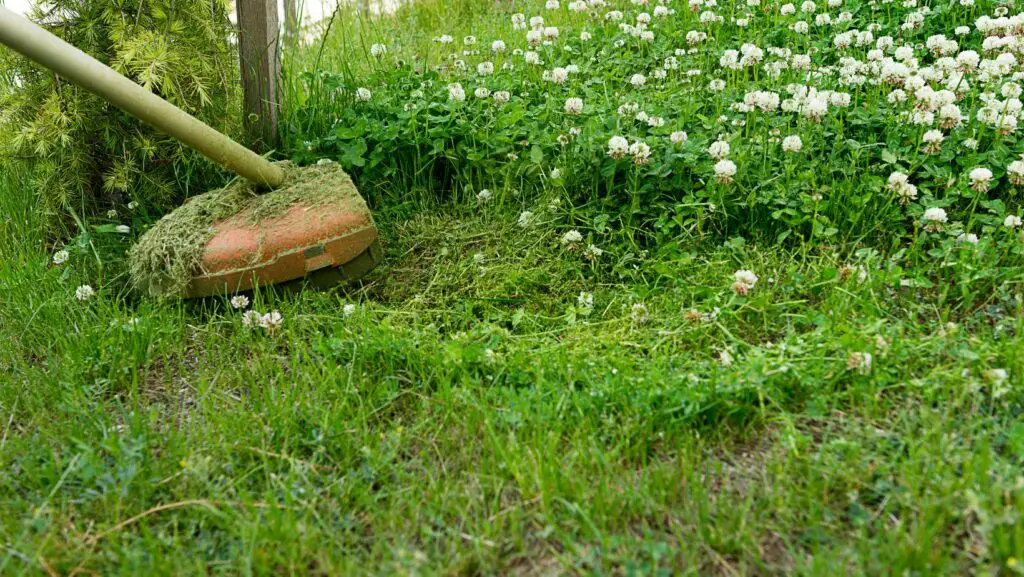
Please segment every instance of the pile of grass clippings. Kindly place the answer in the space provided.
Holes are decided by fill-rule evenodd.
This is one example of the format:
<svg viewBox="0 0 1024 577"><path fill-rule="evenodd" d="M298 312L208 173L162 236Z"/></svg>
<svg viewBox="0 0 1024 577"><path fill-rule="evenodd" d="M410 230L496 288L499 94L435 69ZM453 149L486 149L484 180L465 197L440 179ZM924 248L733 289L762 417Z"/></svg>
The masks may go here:
<svg viewBox="0 0 1024 577"><path fill-rule="evenodd" d="M288 208L297 202L313 208L327 204L348 204L360 199L357 189L349 176L337 164L328 162L306 167L295 167L289 162L278 163L286 172L285 184L275 190L263 193L248 181L239 178L223 188L194 197L177 209L166 215L138 240L129 253L129 270L133 284L138 289L149 294L171 297L180 296L188 286L193 276L202 271L202 259L205 246L216 235L215 223L244 212L248 221L255 225L264 220L282 215Z"/></svg>

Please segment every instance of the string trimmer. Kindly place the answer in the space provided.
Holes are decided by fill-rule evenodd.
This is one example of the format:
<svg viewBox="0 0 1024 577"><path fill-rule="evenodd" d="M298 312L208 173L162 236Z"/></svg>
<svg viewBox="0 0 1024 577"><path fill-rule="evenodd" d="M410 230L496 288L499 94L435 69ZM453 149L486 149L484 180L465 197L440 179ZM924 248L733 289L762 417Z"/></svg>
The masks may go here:
<svg viewBox="0 0 1024 577"><path fill-rule="evenodd" d="M129 254L129 269L135 286L154 295L193 297L238 292L308 277L321 286L361 277L380 262L382 254L370 211L347 174L337 164L326 162L305 168L270 162L28 20L0 6L0 42L170 136L245 179L218 190L194 197L161 219L136 242Z"/></svg>

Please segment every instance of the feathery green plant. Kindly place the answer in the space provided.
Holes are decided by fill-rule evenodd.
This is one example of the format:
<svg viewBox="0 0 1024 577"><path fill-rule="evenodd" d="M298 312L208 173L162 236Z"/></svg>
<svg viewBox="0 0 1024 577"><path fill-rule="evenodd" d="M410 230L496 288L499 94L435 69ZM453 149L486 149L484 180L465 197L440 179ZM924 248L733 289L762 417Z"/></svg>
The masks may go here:
<svg viewBox="0 0 1024 577"><path fill-rule="evenodd" d="M8 87L0 92L0 156L37 165L42 204L52 225L67 211L87 213L105 210L133 201L159 210L171 206L185 194L221 184L217 170L199 155L53 73L7 50L0 49L0 83ZM237 61L230 43L231 29L224 0L155 0L144 2L122 0L57 0L35 9L31 18L58 36L183 109L223 131L234 132L237 125Z"/></svg>

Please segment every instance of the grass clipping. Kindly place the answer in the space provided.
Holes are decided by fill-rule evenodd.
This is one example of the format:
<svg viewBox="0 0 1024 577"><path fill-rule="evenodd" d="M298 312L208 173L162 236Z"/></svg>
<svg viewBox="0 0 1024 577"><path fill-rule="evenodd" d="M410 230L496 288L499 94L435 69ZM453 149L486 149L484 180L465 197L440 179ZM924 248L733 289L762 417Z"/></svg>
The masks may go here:
<svg viewBox="0 0 1024 577"><path fill-rule="evenodd" d="M328 204L350 204L360 196L349 176L336 163L325 163L301 168L293 166L290 162L277 163L286 173L285 183L275 190L261 194L249 181L238 179L227 186L189 199L184 205L166 215L138 240L129 252L128 259L130 276L135 287L150 294L171 297L182 295L195 275L202 272L202 259L206 245L216 234L215 223L245 211L247 220L255 226L265 219L281 216L289 207L298 202L311 208Z"/></svg>

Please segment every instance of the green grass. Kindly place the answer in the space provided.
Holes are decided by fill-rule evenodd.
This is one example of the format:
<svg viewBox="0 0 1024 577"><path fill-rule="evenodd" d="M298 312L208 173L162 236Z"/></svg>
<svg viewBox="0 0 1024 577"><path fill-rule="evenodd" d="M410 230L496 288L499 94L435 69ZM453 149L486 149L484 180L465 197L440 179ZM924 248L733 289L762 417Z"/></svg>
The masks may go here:
<svg viewBox="0 0 1024 577"><path fill-rule="evenodd" d="M747 30L725 22L663 85L640 93L648 107L679 126L649 127L615 112L634 93L625 79L659 64L698 19L678 2L679 19L659 21L654 44L630 44L617 64L603 45L625 37L599 15L546 15L572 40L587 26L601 44L585 47L582 76L559 89L544 83L539 68L473 76L492 39L506 38L509 60L526 31L508 31L511 11L539 12L542 4L420 1L390 21L342 16L326 43L289 54L284 82L286 153L301 161L331 155L358 179L384 237L386 262L359 285L326 292L256 292L249 309L282 315L278 328L249 327L227 298L185 302L146 298L130 290L122 256L152 220L145 206L81 224L67 243L46 235L36 173L0 163L0 574L803 575L1014 575L1024 572L1024 296L1021 234L1002 222L1019 211L1019 186L1004 172L1019 152L1016 138L965 119L938 156L918 152L921 128L900 120L912 103L889 106L882 87L846 88L868 102L831 111L821 124L779 114L732 125L714 120L750 89L781 88L801 74L760 85L752 72L718 70L719 52L749 39L784 46L790 28L773 25L774 4ZM454 80L518 91L505 109L479 98L449 104L446 83ZM464 46L440 47L430 39L439 33L480 36L466 72L435 69ZM881 10L850 0L856 26L878 19L895 34L912 8L893 2ZM656 151L649 165L607 156L610 135L646 138ZM733 183L715 182L708 145L724 135L742 170ZM913 42L991 9L937 6ZM921 199L902 206L885 182L896 169L910 172ZM831 28L816 27L801 45L834 63ZM781 155L768 127L804 135L802 156ZM998 172L991 191L974 191L965 172L985 164ZM580 92L590 107L579 120L561 115L564 98ZM923 232L924 209L949 207L949 223ZM732 286L740 269L760 277L748 295ZM703 87L716 74L729 78L728 90L710 97ZM981 87L973 78L964 116L973 119ZM690 130L689 142L677 148L667 136L674 127ZM374 100L355 104L354 87L372 87ZM388 42L387 59L367 55L374 42ZM700 85L682 76L690 65L705 71ZM566 64L558 50L543 48L550 66ZM80 302L75 289L88 283L98 294ZM959 144L976 135L982 142L974 153ZM575 229L584 240L568 246L562 237ZM555 138L581 127L570 146ZM640 8L618 1L632 22ZM68 262L53 264L58 249L68 250ZM420 75L433 83L419 97ZM590 242L605 252L588 259ZM978 232L977 244L956 237Z"/></svg>
<svg viewBox="0 0 1024 577"><path fill-rule="evenodd" d="M380 212L389 260L365 285L343 292L254 295L253 309L281 311L285 322L276 331L246 328L226 302L159 303L107 292L83 303L73 297L88 251L53 267L32 222L31 195L9 176L4 180L0 310L5 385L0 388L0 542L0 573L182 574L192 573L725 574L943 574L1010 571L1024 544L1021 397L1015 376L1024 371L1020 292L992 296L973 309L950 312L937 288L900 288L899 268L878 257L864 261L866 281L843 273L835 250L799 254L739 244L679 246L672 259L608 254L599 266L561 248L553 225L569 216L549 209L536 229L522 230L509 210L446 207L415 216ZM747 298L731 292L732 271L753 268L762 278ZM871 371L847 370L848 356L856 351L874 354ZM582 316L575 302L583 289L594 294L593 313ZM631 305L645 303L650 321L634 322ZM685 312L717 309L717 317L691 320ZM994 367L1009 371L1006 382L985 376Z"/></svg>

